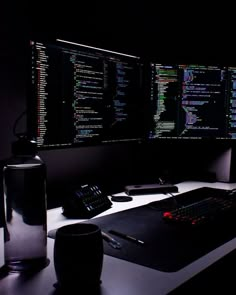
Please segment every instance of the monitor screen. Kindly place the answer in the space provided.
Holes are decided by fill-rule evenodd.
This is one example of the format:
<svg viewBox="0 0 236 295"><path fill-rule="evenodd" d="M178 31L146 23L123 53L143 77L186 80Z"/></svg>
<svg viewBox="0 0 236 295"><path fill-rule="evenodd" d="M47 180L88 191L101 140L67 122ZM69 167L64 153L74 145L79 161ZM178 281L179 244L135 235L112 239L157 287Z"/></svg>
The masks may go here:
<svg viewBox="0 0 236 295"><path fill-rule="evenodd" d="M170 65L155 63L151 63L150 67L151 85L150 97L151 103L151 111L152 123L149 132L149 139L158 138L167 138L196 139L200 138L227 139L236 139L236 67L232 67L186 64Z"/></svg>
<svg viewBox="0 0 236 295"><path fill-rule="evenodd" d="M30 41L31 52L30 56L31 62L30 79L31 87L28 106L28 126L30 134L36 139L39 148L71 147L81 145L92 145L110 142L133 141L143 138L145 130L144 123L145 117L144 110L143 77L142 63L139 57L57 39L54 43Z"/></svg>

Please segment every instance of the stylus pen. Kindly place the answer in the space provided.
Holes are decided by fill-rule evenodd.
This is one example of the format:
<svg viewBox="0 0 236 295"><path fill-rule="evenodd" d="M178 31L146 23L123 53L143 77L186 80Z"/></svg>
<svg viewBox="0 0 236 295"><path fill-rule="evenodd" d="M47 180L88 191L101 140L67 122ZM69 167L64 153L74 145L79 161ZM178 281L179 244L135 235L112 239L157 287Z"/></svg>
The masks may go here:
<svg viewBox="0 0 236 295"><path fill-rule="evenodd" d="M139 244L142 244L143 246L144 243L145 242L139 239L136 239L135 237L119 232L115 230L110 230L109 233L110 233L123 238L127 240L129 240Z"/></svg>

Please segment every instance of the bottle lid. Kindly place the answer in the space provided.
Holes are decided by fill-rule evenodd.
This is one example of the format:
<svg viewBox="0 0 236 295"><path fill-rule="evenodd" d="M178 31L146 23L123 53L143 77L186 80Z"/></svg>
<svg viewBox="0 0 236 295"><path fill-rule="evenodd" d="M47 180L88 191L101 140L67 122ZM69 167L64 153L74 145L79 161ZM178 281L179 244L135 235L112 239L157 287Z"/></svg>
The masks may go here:
<svg viewBox="0 0 236 295"><path fill-rule="evenodd" d="M12 153L15 155L36 155L37 151L37 143L34 141L24 137L21 137L16 141L12 143Z"/></svg>

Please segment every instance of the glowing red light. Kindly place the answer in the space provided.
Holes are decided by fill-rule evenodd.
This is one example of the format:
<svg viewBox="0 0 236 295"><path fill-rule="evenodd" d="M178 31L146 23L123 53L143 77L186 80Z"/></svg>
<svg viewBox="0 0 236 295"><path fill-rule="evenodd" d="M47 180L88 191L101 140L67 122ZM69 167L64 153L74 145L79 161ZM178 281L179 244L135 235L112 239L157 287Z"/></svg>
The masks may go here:
<svg viewBox="0 0 236 295"><path fill-rule="evenodd" d="M173 219L172 213L170 212L164 212L163 215L163 217L171 219L172 217Z"/></svg>

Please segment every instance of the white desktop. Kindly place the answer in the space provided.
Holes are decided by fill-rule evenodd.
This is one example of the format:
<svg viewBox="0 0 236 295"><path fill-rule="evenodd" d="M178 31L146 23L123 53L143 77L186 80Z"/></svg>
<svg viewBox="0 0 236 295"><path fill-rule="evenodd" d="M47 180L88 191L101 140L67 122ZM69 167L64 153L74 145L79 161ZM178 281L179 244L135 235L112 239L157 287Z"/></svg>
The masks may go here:
<svg viewBox="0 0 236 295"><path fill-rule="evenodd" d="M106 255L104 255L104 260L102 274L101 295L141 295L145 294L149 295L166 294L173 290L235 249L236 249L236 237L198 259L179 270L175 272L164 272L133 263ZM56 283L56 278L53 260L53 255L54 239L48 238L48 256L50 263L48 266L37 273L27 278L22 277L18 274L10 274L0 280L0 295L8 294L17 295L22 294L27 295L56 294L53 284ZM129 202L114 202L111 208L94 217L99 217L144 205L154 201L161 200L171 196L160 194L150 194L148 195L142 195L132 196L133 200ZM62 215L62 207L48 210L47 220L48 232L64 225L79 222L85 220L72 219L68 219ZM236 188L236 183L211 183L187 181L177 184L180 193L182 193L205 186L216 188L228 189L228 190ZM123 192L116 195L125 195Z"/></svg>

